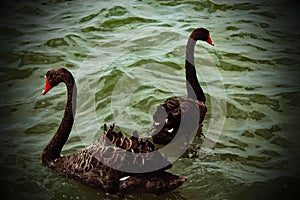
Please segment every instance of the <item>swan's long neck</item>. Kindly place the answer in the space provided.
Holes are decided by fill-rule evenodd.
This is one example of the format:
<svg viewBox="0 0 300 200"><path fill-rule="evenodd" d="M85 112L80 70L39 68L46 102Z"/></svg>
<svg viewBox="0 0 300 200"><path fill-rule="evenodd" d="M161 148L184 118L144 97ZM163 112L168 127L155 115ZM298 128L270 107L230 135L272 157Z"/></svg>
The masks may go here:
<svg viewBox="0 0 300 200"><path fill-rule="evenodd" d="M188 96L190 98L196 99L197 97L197 100L205 102L206 98L197 78L195 66L194 55L194 51L196 42L197 41L190 37L189 38L186 48L186 59L185 63L186 73L186 79L187 83L186 84Z"/></svg>
<svg viewBox="0 0 300 200"><path fill-rule="evenodd" d="M45 148L42 155L42 159L43 163L47 164L48 163L59 157L62 149L68 138L71 131L74 120L76 107L76 95L77 97L76 85L74 79L71 74L71 77L67 77L65 83L67 87L67 103L65 109L64 115L58 129L53 137Z"/></svg>

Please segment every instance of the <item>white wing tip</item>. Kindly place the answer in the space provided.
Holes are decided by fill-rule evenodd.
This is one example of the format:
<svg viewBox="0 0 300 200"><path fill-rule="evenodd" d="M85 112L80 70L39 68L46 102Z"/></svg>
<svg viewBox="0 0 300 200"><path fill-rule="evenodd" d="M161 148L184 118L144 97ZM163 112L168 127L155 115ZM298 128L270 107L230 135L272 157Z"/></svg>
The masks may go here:
<svg viewBox="0 0 300 200"><path fill-rule="evenodd" d="M120 178L119 181L124 181L128 179L129 177L130 179L130 176L127 176Z"/></svg>

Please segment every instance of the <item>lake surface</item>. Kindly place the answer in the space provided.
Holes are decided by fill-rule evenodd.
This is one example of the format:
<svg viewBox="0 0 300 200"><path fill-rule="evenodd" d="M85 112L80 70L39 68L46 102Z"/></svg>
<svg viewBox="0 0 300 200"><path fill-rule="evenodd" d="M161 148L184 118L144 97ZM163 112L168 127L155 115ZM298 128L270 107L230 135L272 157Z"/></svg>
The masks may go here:
<svg viewBox="0 0 300 200"><path fill-rule="evenodd" d="M157 197L149 194L128 194L127 199L280 199L299 199L300 177L299 130L300 96L299 75L300 35L298 17L299 5L294 2L280 1L267 2L263 1L145 1L131 0L123 2L115 1L57 1L31 1L15 3L1 3L0 36L1 67L0 80L1 94L0 105L1 109L0 118L1 127L0 148L1 195L8 199L115 199L108 195L61 176L41 165L41 153L60 123L66 100L65 87L61 84L44 96L41 95L45 82L44 75L50 69L56 67L65 67L73 73L77 82L78 92L78 105L75 125L68 141L63 150L63 154L72 153L93 142L100 134L104 123L112 124L129 135L136 130L146 137L156 106L169 97L175 95L185 96L184 64L185 48L188 36L194 28L201 27L209 28L214 47L202 42L197 42L195 54L197 74L207 96L208 113L203 124L204 138L195 137L191 150L175 161L170 172L189 178L187 182L177 190Z"/></svg>

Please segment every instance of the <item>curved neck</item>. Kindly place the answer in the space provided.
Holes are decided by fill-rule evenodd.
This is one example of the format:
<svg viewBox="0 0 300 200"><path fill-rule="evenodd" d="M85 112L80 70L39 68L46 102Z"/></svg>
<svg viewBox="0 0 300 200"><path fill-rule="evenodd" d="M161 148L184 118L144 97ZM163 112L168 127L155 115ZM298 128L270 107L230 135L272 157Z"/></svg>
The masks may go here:
<svg viewBox="0 0 300 200"><path fill-rule="evenodd" d="M196 41L191 37L189 37L188 42L186 48L186 58L185 62L186 74L186 79L187 83L186 84L188 96L190 98L205 102L206 98L197 78L195 66L194 56L194 52Z"/></svg>
<svg viewBox="0 0 300 200"><path fill-rule="evenodd" d="M53 137L45 148L42 155L42 162L46 164L55 159L60 157L60 154L62 149L68 138L71 131L74 120L76 107L76 98L77 94L76 85L74 79L71 74L71 77L67 77L65 83L67 87L67 103L65 109L64 115L58 129Z"/></svg>

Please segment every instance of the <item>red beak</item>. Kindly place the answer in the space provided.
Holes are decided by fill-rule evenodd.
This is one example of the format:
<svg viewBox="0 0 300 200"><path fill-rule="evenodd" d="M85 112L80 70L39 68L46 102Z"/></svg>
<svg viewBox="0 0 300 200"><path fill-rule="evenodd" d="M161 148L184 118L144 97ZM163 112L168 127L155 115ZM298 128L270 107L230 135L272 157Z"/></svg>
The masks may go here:
<svg viewBox="0 0 300 200"><path fill-rule="evenodd" d="M48 81L48 78L46 78L46 81L44 89L42 92L42 95L45 95L51 88L51 86Z"/></svg>
<svg viewBox="0 0 300 200"><path fill-rule="evenodd" d="M214 44L210 37L211 36L208 36L207 43L208 43L213 46L214 46Z"/></svg>

